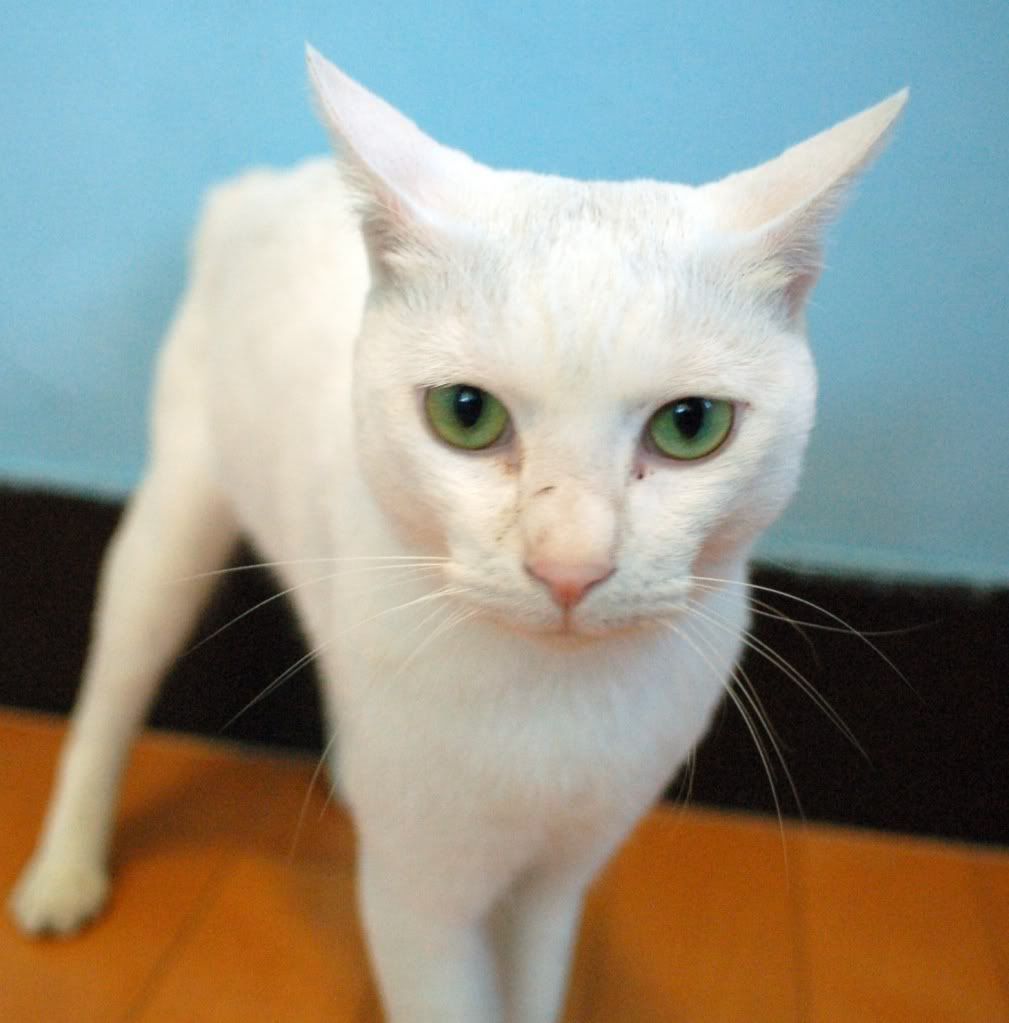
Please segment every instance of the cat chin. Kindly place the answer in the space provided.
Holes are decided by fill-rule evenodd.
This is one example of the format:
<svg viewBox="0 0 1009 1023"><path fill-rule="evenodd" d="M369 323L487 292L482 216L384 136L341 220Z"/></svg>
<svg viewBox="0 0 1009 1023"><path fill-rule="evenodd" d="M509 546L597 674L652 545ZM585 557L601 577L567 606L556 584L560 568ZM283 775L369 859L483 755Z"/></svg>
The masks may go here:
<svg viewBox="0 0 1009 1023"><path fill-rule="evenodd" d="M540 639L554 646L575 648L591 645L600 645L652 630L655 622L641 621L624 621L619 623L593 624L588 626L566 625L538 634Z"/></svg>

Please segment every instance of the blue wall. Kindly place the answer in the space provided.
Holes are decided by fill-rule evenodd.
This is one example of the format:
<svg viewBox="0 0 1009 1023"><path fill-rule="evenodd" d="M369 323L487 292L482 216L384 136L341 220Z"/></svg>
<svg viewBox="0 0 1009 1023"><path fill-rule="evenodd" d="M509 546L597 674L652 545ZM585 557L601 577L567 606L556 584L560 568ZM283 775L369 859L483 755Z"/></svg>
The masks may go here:
<svg viewBox="0 0 1009 1023"><path fill-rule="evenodd" d="M697 183L760 160L909 83L912 103L893 147L867 179L832 239L828 273L816 294L810 322L822 375L821 413L801 496L763 548L771 558L894 575L1009 582L1009 312L1009 3L826 3L639 0L499 2L215 3L106 0L98 3L41 2L0 12L0 213L6 257L0 280L0 478L88 492L122 493L135 481L143 459L145 406L152 353L183 281L186 239L204 186L253 162L285 163L325 146L311 111L301 61L306 38L441 138L490 163L591 177L657 176Z"/></svg>

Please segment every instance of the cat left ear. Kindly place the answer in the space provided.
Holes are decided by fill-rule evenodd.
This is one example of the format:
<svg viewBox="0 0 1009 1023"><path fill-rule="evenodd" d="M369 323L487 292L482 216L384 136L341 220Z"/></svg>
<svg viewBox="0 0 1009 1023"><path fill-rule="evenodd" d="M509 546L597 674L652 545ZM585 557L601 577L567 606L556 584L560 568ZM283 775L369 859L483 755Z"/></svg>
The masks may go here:
<svg viewBox="0 0 1009 1023"><path fill-rule="evenodd" d="M715 222L735 235L742 235L739 247L744 263L743 278L782 301L787 315L794 318L801 315L807 297L822 269L823 236L827 226L835 217L855 180L884 148L910 93L906 88L878 104L789 149L771 161L702 187L701 192L711 201Z"/></svg>
<svg viewBox="0 0 1009 1023"><path fill-rule="evenodd" d="M415 123L334 66L310 46L306 46L307 65L321 116L345 162L350 186L357 192L361 207L363 231L374 264L386 268L401 262L405 253L432 247L439 230L451 222L460 196L465 196L488 171L460 151L441 145L421 131Z"/></svg>

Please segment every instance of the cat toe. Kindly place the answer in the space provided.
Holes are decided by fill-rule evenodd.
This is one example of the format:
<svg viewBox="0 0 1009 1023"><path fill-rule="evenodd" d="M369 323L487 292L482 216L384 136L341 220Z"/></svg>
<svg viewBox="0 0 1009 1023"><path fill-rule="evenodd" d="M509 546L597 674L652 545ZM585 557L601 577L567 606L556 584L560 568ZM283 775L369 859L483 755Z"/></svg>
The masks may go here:
<svg viewBox="0 0 1009 1023"><path fill-rule="evenodd" d="M109 886L106 871L96 865L42 859L30 864L10 896L9 909L16 922L25 933L32 935L68 935L78 930L98 913L106 901Z"/></svg>

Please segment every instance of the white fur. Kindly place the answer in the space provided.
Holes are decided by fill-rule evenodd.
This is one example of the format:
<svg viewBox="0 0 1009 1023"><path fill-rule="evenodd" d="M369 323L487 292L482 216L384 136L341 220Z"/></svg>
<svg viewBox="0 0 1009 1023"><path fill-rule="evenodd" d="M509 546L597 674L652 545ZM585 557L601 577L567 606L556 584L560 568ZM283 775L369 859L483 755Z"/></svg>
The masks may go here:
<svg viewBox="0 0 1009 1023"><path fill-rule="evenodd" d="M254 172L212 194L196 242L190 286L159 362L150 468L108 553L86 678L41 845L12 899L14 914L28 932L75 930L104 902L110 823L124 756L163 672L183 642L217 567L242 529L281 570L320 662L342 787L359 830L361 913L390 1023L545 1023L557 1019L584 888L697 743L730 676L747 616L744 586L747 551L792 495L814 412L815 376L802 328L801 303L817 273L820 230L843 189L877 149L904 102L899 95L757 169L700 190L652 182L586 183L490 170L432 141L394 110L310 52L315 88L343 159L309 162L288 173ZM477 454L457 451L436 440L421 414L422 389L461 381L491 390L510 410L514 430L506 444ZM732 400L738 411L733 436L717 454L696 463L675 463L650 452L640 439L650 414L668 401L696 394ZM614 571L569 609L525 565L555 572ZM437 557L436 564L413 567L371 557ZM698 584L695 576L725 579L718 589Z"/></svg>

